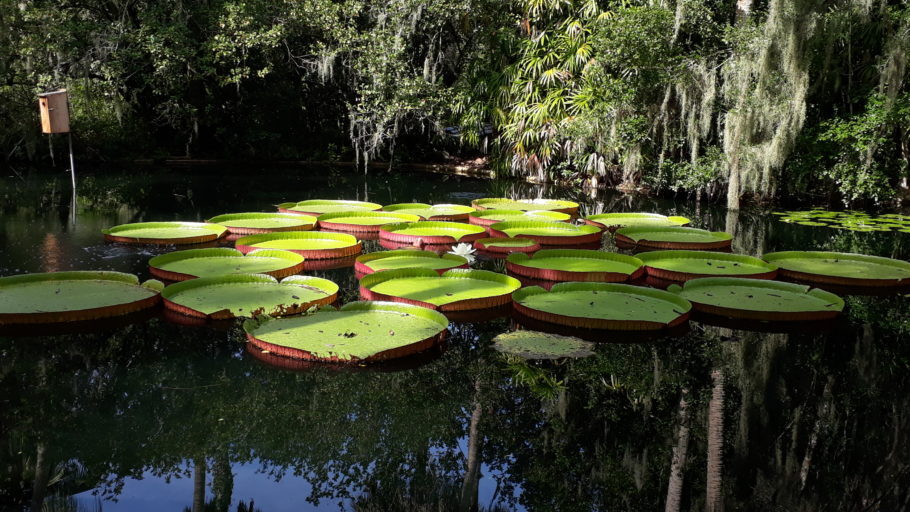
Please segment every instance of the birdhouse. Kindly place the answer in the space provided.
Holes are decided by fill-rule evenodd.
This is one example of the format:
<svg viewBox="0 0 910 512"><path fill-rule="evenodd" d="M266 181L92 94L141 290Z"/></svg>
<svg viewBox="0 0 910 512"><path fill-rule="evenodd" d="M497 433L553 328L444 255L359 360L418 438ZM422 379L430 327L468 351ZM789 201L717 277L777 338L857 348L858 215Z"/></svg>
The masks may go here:
<svg viewBox="0 0 910 512"><path fill-rule="evenodd" d="M60 89L60 90L39 94L39 102L42 130L43 133L68 133L70 130L69 122L68 95L66 89Z"/></svg>

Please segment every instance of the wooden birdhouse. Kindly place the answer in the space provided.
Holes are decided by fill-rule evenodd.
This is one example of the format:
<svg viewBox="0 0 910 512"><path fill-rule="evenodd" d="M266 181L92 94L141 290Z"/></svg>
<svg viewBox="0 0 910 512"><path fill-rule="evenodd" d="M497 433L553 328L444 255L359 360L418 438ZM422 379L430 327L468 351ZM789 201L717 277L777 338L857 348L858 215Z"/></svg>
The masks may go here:
<svg viewBox="0 0 910 512"><path fill-rule="evenodd" d="M66 89L60 89L60 90L39 94L39 103L41 119L42 132L47 134L56 133L70 133L68 102L68 95Z"/></svg>

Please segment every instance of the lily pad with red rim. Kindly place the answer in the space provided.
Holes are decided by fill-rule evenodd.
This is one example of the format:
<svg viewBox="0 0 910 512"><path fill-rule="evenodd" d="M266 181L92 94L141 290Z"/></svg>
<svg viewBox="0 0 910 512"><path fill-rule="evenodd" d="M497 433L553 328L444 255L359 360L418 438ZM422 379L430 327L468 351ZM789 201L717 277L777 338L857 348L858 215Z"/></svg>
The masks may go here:
<svg viewBox="0 0 910 512"><path fill-rule="evenodd" d="M644 262L648 275L660 279L681 282L696 278L720 276L737 277L759 279L774 279L777 274L777 267L762 260L751 256L710 251L666 250L643 253L637 255L640 260Z"/></svg>
<svg viewBox="0 0 910 512"><path fill-rule="evenodd" d="M549 291L537 286L523 288L513 293L513 306L518 313L529 318L557 325L604 330L644 331L665 329L677 326L688 320L692 304L678 296L669 292L625 284L568 282L555 284Z"/></svg>
<svg viewBox="0 0 910 512"><path fill-rule="evenodd" d="M234 248L209 248L178 251L164 254L151 258L148 262L150 273L157 278L172 281L182 281L202 277L209 277L232 274L266 274L276 278L281 278L300 273L304 268L304 256L288 251L264 249L250 252L246 255Z"/></svg>
<svg viewBox="0 0 910 512"><path fill-rule="evenodd" d="M603 232L599 227L588 225L576 225L563 222L529 221L515 221L509 222L495 223L488 227L493 238L517 237L531 239L544 246L549 245L564 246L597 244L601 242Z"/></svg>
<svg viewBox="0 0 910 512"><path fill-rule="evenodd" d="M453 269L440 274L431 269L416 268L378 272L365 276L360 282L360 292L362 297L369 300L387 300L412 304L442 311L464 311L498 307L511 303L511 294L522 285L517 279L490 271L461 269Z"/></svg>
<svg viewBox="0 0 910 512"><path fill-rule="evenodd" d="M486 236L485 230L481 227L463 223L453 222L420 221L385 225L380 228L379 236L380 240L401 244L412 244L420 242L431 245L446 244L453 244L459 242L469 243Z"/></svg>
<svg viewBox="0 0 910 512"><path fill-rule="evenodd" d="M342 258L359 254L362 249L362 243L353 236L348 234L325 232L286 232L266 234L251 235L240 238L235 242L235 247L240 251L245 254L258 249L276 249L285 250L297 253L308 259L329 259Z"/></svg>
<svg viewBox="0 0 910 512"><path fill-rule="evenodd" d="M472 207L463 205L453 204L440 204L432 205L424 203L401 203L384 206L383 211L416 215L421 219L431 221L448 221L463 222L467 220L469 215L476 210Z"/></svg>
<svg viewBox="0 0 910 512"><path fill-rule="evenodd" d="M125 315L156 306L160 300L159 294L163 286L159 281L151 280L141 284L135 275L108 271L69 271L65 272L25 274L0 278L0 325L45 324L101 319Z"/></svg>
<svg viewBox="0 0 910 512"><path fill-rule="evenodd" d="M618 246L651 249L710 250L725 250L730 248L732 244L732 235L724 232L713 232L701 229L685 227L677 227L643 226L622 228L615 231L615 240Z"/></svg>
<svg viewBox="0 0 910 512"><path fill-rule="evenodd" d="M380 271L414 268L428 268L441 274L448 270L455 268L469 268L468 260L464 257L452 254L438 254L432 251L412 250L396 250L376 252L359 256L355 264L355 272L365 275Z"/></svg>
<svg viewBox="0 0 910 512"><path fill-rule="evenodd" d="M263 274L244 274L202 278L185 281L167 286L162 293L165 308L188 316L219 320L244 316L251 317L258 315L283 316L302 313L314 306L330 304L337 298L338 287L333 281L309 276L292 276L280 281Z"/></svg>
<svg viewBox="0 0 910 512"><path fill-rule="evenodd" d="M809 251L785 251L764 254L762 259L778 267L780 276L808 282L848 286L871 287L902 287L910 285L910 262L890 258L859 254L835 252Z"/></svg>
<svg viewBox="0 0 910 512"><path fill-rule="evenodd" d="M520 330L497 335L493 340L493 348L500 352L531 360L577 358L587 357L594 354L594 344L575 337L564 336L535 331Z"/></svg>
<svg viewBox="0 0 910 512"><path fill-rule="evenodd" d="M106 240L113 242L136 244L159 245L175 245L205 243L217 240L226 235L228 231L226 227L214 224L194 222L144 222L119 225L102 231Z"/></svg>
<svg viewBox="0 0 910 512"><path fill-rule="evenodd" d="M673 285L668 290L691 302L696 310L710 314L751 320L774 321L808 321L830 319L840 314L844 307L844 300L832 293L805 285L757 279L718 277L693 279L681 286Z"/></svg>
<svg viewBox="0 0 910 512"><path fill-rule="evenodd" d="M531 256L519 253L510 255L507 259L507 268L510 274L541 280L554 281L604 282L623 282L638 278L644 273L642 261L635 257L625 255L594 250L570 249L543 249Z"/></svg>
<svg viewBox="0 0 910 512"><path fill-rule="evenodd" d="M505 238L487 238L479 239L474 241L474 247L482 254L496 258L503 258L513 253L532 253L538 251L541 247L539 243L529 238L511 237Z"/></svg>
<svg viewBox="0 0 910 512"><path fill-rule="evenodd" d="M352 211L374 211L383 208L380 204L362 201L315 199L296 202L288 202L277 205L279 212L286 213L318 216L326 213L330 213Z"/></svg>
<svg viewBox="0 0 910 512"><path fill-rule="evenodd" d="M561 222L570 220L571 216L569 214L557 211L543 210L533 210L529 211L515 210L487 209L489 210L474 211L468 218L468 223L487 227L498 222L527 221L540 221Z"/></svg>
<svg viewBox="0 0 910 512"><path fill-rule="evenodd" d="M538 210L547 210L560 212L572 215L576 214L579 207L578 203L571 201L551 199L520 199L498 198L482 198L472 201L472 205L475 209L480 210L498 209L499 210L519 210L523 211Z"/></svg>
<svg viewBox="0 0 910 512"><path fill-rule="evenodd" d="M279 213L248 212L250 213L236 213L220 215L207 220L208 223L218 224L227 228L230 234L239 235L289 231L307 231L315 228L315 219L309 216Z"/></svg>
<svg viewBox="0 0 910 512"><path fill-rule="evenodd" d="M612 231L622 227L655 226L686 226L691 222L688 218L677 216L665 216L660 214L639 212L625 213L616 212L612 213L605 213L590 215L585 217L585 222Z"/></svg>
<svg viewBox="0 0 910 512"><path fill-rule="evenodd" d="M420 216L406 213L375 211L355 211L353 212L337 212L320 215L318 219L320 229L324 231L349 233L361 238L375 238L379 231L381 226L389 224L420 221Z"/></svg>
<svg viewBox="0 0 910 512"><path fill-rule="evenodd" d="M339 363L364 363L377 362L411 355L434 347L443 340L447 331L448 321L444 315L436 311L406 304L383 302L360 301L346 304L339 309L325 308L309 315L276 319L251 319L244 323L244 329L251 344L272 354L291 358Z"/></svg>

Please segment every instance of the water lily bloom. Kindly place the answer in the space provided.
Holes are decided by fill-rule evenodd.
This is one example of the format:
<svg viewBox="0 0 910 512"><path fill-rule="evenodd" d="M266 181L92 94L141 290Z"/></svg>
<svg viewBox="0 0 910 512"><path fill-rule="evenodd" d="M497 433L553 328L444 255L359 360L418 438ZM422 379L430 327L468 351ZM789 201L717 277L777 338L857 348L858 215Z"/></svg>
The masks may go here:
<svg viewBox="0 0 910 512"><path fill-rule="evenodd" d="M475 255L476 249L474 249L472 245L467 243L460 243L452 247L452 250L448 251L448 253L466 258L469 264L475 262Z"/></svg>

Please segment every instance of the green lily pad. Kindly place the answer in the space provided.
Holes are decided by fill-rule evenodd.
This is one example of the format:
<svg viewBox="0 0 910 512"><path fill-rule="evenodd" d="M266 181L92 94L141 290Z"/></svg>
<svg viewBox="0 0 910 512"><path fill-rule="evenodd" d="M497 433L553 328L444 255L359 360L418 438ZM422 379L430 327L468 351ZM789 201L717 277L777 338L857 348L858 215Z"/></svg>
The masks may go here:
<svg viewBox="0 0 910 512"><path fill-rule="evenodd" d="M337 310L326 308L310 315L276 319L265 321L250 320L244 323L244 329L250 342L256 346L277 355L302 359L336 362L375 362L405 356L431 348L443 338L447 330L448 320L438 312L412 305L382 302L351 302Z"/></svg>
<svg viewBox="0 0 910 512"><path fill-rule="evenodd" d="M661 249L722 249L729 248L732 243L732 237L729 233L721 232L712 232L700 229L685 227L655 227L643 226L641 227L630 227L618 229L615 234L616 242L621 245Z"/></svg>
<svg viewBox="0 0 910 512"><path fill-rule="evenodd" d="M480 210L496 209L501 210L520 210L524 211L537 210L546 210L557 211L573 215L577 213L579 207L578 203L570 201L550 199L519 199L497 198L483 198L472 201L472 205L475 209Z"/></svg>
<svg viewBox="0 0 910 512"><path fill-rule="evenodd" d="M487 209L471 213L468 219L469 223L477 225L488 226L492 224L501 222L524 221L556 221L561 222L570 220L571 216L569 214L557 211L545 210L531 210L527 211L517 210Z"/></svg>
<svg viewBox="0 0 910 512"><path fill-rule="evenodd" d="M224 319L243 316L252 317L260 314L279 316L301 313L314 306L329 304L335 301L339 287L329 280L308 276L291 276L280 282L273 277L261 274L245 274L241 275L226 275L189 280L167 286L161 294L168 309L191 316Z"/></svg>
<svg viewBox="0 0 910 512"><path fill-rule="evenodd" d="M906 217L899 214L883 214L876 217L865 212L849 211L830 211L818 209L812 210L782 212L785 216L781 217L782 221L801 225L814 226L823 226L860 232L886 232L905 227L902 223Z"/></svg>
<svg viewBox="0 0 910 512"><path fill-rule="evenodd" d="M777 275L777 267L758 258L739 254L732 254L706 251L667 250L644 253L637 256L646 266L648 274L661 279L677 281L685 281L698 277L721 276L730 276L772 279Z"/></svg>
<svg viewBox="0 0 910 512"><path fill-rule="evenodd" d="M251 235L242 237L235 241L235 247L240 251L245 254L257 249L275 249L286 250L298 253L308 259L319 259L340 258L360 254L363 244L350 234L323 232L284 232L278 233Z"/></svg>
<svg viewBox="0 0 910 512"><path fill-rule="evenodd" d="M419 238L428 244L447 243L461 241L468 242L484 236L486 232L483 227L457 222L421 221L415 222L392 224L384 226L380 229L380 239L396 242L413 242Z"/></svg>
<svg viewBox="0 0 910 512"><path fill-rule="evenodd" d="M486 238L475 241L475 245L482 245L486 248L523 248L532 247L539 244L535 241L529 238L511 237L507 237L503 238Z"/></svg>
<svg viewBox="0 0 910 512"><path fill-rule="evenodd" d="M850 286L901 286L910 284L910 262L882 257L848 253L830 252L786 251L765 254L762 259L779 267L780 275L809 282L836 284Z"/></svg>
<svg viewBox="0 0 910 512"><path fill-rule="evenodd" d="M321 229L332 229L350 231L378 231L379 227L383 225L388 224L419 221L420 217L412 214L397 212L369 211L351 211L347 212L338 212L322 214L318 218Z"/></svg>
<svg viewBox="0 0 910 512"><path fill-rule="evenodd" d="M193 249L168 253L151 258L148 263L151 273L158 278L174 281L181 281L201 277L209 277L232 274L266 274L276 278L280 278L296 274L303 270L304 256L289 251L264 249L253 251L246 255L235 249L229 248L211 248L207 249Z"/></svg>
<svg viewBox="0 0 910 512"><path fill-rule="evenodd" d="M70 271L64 272L25 274L0 278L0 325L56 323L106 318L123 315L155 306L159 300L159 292L163 286L160 282L152 280L140 285L136 275L107 271Z"/></svg>
<svg viewBox="0 0 910 512"><path fill-rule="evenodd" d="M805 285L775 281L740 278L701 278L688 281L683 287L674 284L668 290L690 301L697 310L708 313L754 320L790 321L803 320L819 320L831 318L838 315L844 309L844 301L836 295L819 289L812 289Z"/></svg>
<svg viewBox="0 0 910 512"><path fill-rule="evenodd" d="M553 245L586 244L601 242L602 230L596 226L588 225L577 225L561 222L529 221L506 222L496 223L489 226L490 232L494 237L518 237L532 239L543 245Z"/></svg>
<svg viewBox="0 0 910 512"><path fill-rule="evenodd" d="M556 284L548 291L538 286L523 288L512 294L515 311L533 319L565 326L598 329L623 330L657 330L679 325L688 319L691 303L674 294L659 290L623 284L570 282Z"/></svg>
<svg viewBox="0 0 910 512"><path fill-rule="evenodd" d="M508 304L511 300L510 294L522 286L517 279L492 272L480 270L457 269L449 270L441 275L431 269L415 268L378 272L365 276L360 283L361 296L369 300L390 300L406 302L440 310L451 311L490 308Z"/></svg>
<svg viewBox="0 0 910 512"><path fill-rule="evenodd" d="M376 252L359 256L355 265L355 271L365 274L369 274L378 271L414 268L425 268L440 272L459 267L467 267L469 261L464 257L452 254L444 254L440 255L432 251L414 250L397 250Z"/></svg>
<svg viewBox="0 0 910 512"><path fill-rule="evenodd" d="M221 225L193 222L145 222L119 225L102 231L106 240L114 242L144 244L169 245L203 243L217 240L227 234L227 228Z"/></svg>
<svg viewBox="0 0 910 512"><path fill-rule="evenodd" d="M690 223L690 219L679 216L666 216L654 213L623 213L618 212L614 213L606 213L591 215L584 218L586 222L603 228L612 230L624 227L641 226L684 226Z"/></svg>
<svg viewBox="0 0 910 512"><path fill-rule="evenodd" d="M316 199L301 201L296 203L290 202L277 205L279 212L297 214L306 214L314 216L318 216L322 214L329 213L352 211L372 211L381 209L382 205L375 203L361 201L343 200L332 200Z"/></svg>
<svg viewBox="0 0 910 512"><path fill-rule="evenodd" d="M250 212L248 213L237 213L220 215L210 218L207 222L227 227L229 232L233 234L250 234L283 231L303 231L315 229L315 221L312 217L293 214Z"/></svg>
<svg viewBox="0 0 910 512"><path fill-rule="evenodd" d="M564 249L546 249L535 252L533 257L523 253L512 253L507 259L507 269L512 274L537 279L553 281L584 281L621 282L636 278L643 273L642 263L640 259L631 256L594 250Z"/></svg>
<svg viewBox="0 0 910 512"><path fill-rule="evenodd" d="M399 204L388 205L383 208L383 211L410 214L415 215L425 220L438 221L462 221L467 219L469 214L475 211L473 207L454 204L442 204L432 205L424 203L401 203Z"/></svg>
<svg viewBox="0 0 910 512"><path fill-rule="evenodd" d="M500 352L518 356L525 359L536 360L545 359L580 358L594 355L594 344L577 338L533 331L520 330L499 335L493 339L493 347Z"/></svg>

